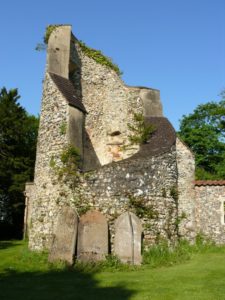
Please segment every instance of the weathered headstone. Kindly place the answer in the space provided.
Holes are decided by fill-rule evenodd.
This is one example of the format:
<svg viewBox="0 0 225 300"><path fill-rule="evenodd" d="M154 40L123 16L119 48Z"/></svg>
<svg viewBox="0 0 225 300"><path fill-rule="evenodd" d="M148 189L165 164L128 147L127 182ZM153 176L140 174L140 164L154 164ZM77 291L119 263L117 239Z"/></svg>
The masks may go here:
<svg viewBox="0 0 225 300"><path fill-rule="evenodd" d="M126 212L118 217L115 223L115 230L114 249L115 253L119 258L122 262L126 263L135 264L141 264L142 259L141 254L141 245L142 227L140 219L137 216L130 212Z"/></svg>
<svg viewBox="0 0 225 300"><path fill-rule="evenodd" d="M103 215L98 211L88 211L85 215L81 216L78 228L78 238L77 255L77 259L83 261L95 261L104 260L106 255L108 254L108 226L107 221L104 215Z"/></svg>
<svg viewBox="0 0 225 300"><path fill-rule="evenodd" d="M48 261L53 262L59 260L67 262L69 264L73 264L75 252L77 236L78 222L78 218L77 214L73 208L69 207L64 207L59 214L55 233L53 239L52 246L49 254Z"/></svg>

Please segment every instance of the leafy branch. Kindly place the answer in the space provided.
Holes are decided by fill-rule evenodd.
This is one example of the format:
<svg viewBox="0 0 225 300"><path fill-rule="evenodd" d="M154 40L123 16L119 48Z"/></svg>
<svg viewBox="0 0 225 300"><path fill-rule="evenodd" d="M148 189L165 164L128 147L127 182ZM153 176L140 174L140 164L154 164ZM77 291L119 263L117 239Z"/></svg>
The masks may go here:
<svg viewBox="0 0 225 300"><path fill-rule="evenodd" d="M132 134L128 136L128 138L131 145L138 144L136 145L147 144L152 134L155 132L156 128L153 124L146 124L143 114L139 113L134 113L134 124L132 124L128 123L128 127Z"/></svg>

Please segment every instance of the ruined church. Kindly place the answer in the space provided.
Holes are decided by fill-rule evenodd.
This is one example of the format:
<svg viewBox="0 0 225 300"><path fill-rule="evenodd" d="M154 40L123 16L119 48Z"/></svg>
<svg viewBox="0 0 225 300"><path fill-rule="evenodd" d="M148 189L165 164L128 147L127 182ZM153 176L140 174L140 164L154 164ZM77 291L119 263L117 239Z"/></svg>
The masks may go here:
<svg viewBox="0 0 225 300"><path fill-rule="evenodd" d="M25 229L28 236L30 249L39 251L45 249L50 250L51 259L64 259L72 263L74 259L87 260L100 260L110 253L117 255L123 262L141 264L141 250L164 238L173 245L181 237L193 242L196 235L201 232L219 244L225 243L225 222L224 218L225 188L225 181L195 181L195 164L193 152L176 136L174 128L164 115L159 90L145 87L125 85L113 67L95 60L95 55L90 55L91 50L78 41L68 25L55 28L48 39L47 62L44 83L37 148L34 182L26 184L26 192ZM145 126L151 125L154 129L147 141L130 145L132 130L137 124L136 115L143 116Z"/></svg>

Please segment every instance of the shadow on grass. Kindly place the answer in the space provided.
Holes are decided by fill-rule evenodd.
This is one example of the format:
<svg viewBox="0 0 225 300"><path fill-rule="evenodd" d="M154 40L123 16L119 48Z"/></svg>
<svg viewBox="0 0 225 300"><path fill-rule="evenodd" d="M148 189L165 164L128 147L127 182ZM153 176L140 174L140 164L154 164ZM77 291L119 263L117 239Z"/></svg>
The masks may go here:
<svg viewBox="0 0 225 300"><path fill-rule="evenodd" d="M102 287L98 286L98 282L94 277L94 273L84 273L77 270L62 270L60 271L54 270L46 272L25 272L21 273L14 270L7 270L5 273L0 275L0 300L25 300L66 300L70 299L79 300L87 299L94 300L108 300L113 299L120 300L128 300L134 292L122 286L108 287Z"/></svg>
<svg viewBox="0 0 225 300"><path fill-rule="evenodd" d="M8 240L9 241L0 241L0 250L3 249L1 250L6 249L11 247L15 247L20 245L19 242L21 241L18 241L18 245L13 239L12 241Z"/></svg>

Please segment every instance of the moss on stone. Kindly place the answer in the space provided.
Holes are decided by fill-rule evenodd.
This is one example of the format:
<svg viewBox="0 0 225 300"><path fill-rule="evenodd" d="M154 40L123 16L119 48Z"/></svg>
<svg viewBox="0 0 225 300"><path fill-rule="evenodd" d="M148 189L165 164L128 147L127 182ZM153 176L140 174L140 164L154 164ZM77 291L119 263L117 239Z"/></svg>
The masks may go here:
<svg viewBox="0 0 225 300"><path fill-rule="evenodd" d="M50 24L52 25L48 25L46 28L45 34L43 38L44 43L47 45L48 43L48 41L52 32L56 29L61 26L64 26L64 24Z"/></svg>
<svg viewBox="0 0 225 300"><path fill-rule="evenodd" d="M113 70L120 76L123 74L118 67L119 66L112 62L111 58L110 58L106 56L99 50L94 49L88 46L83 42L82 41L78 41L78 43L83 53L94 60L98 63L102 65L106 66L112 69Z"/></svg>

